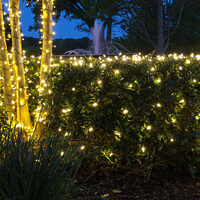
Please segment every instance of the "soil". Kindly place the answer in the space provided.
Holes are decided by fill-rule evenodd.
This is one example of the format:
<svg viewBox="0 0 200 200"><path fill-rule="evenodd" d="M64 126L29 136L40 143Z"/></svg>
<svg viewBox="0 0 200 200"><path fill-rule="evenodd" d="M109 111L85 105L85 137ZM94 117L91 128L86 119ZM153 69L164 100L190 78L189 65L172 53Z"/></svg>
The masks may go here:
<svg viewBox="0 0 200 200"><path fill-rule="evenodd" d="M83 190L83 196L76 199L78 200L83 199L88 200L97 199L118 200L200 200L200 180L195 180L190 177L183 176L176 179L172 177L167 177L161 174L156 173L151 175L148 180L144 180L144 177L135 176L135 174L128 174L126 175L119 174L112 176L114 175L109 175L108 177L100 180L99 177L95 176L89 181L83 185L83 183L81 186Z"/></svg>

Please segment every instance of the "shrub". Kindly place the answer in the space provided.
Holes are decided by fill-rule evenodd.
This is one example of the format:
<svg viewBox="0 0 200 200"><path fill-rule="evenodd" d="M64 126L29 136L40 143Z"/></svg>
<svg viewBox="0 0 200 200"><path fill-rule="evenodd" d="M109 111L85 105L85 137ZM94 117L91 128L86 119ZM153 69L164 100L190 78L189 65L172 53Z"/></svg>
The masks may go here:
<svg viewBox="0 0 200 200"><path fill-rule="evenodd" d="M128 57L127 56L103 57L99 59L91 58L74 58L65 61L65 64L59 64L52 71L49 81L51 91L45 103L49 110L49 120L52 122L51 127L55 130L59 130L61 135L70 134L73 130L75 133L74 138L82 141L85 146L87 151L91 151L97 148L101 148L102 154L95 158L101 163L107 158L111 164L129 163L134 166L150 170L155 167L177 172L182 172L189 171L194 176L199 168L200 109L200 66L198 57L194 57L174 56L170 55L167 57L154 57L148 56L142 57L138 56Z"/></svg>
<svg viewBox="0 0 200 200"><path fill-rule="evenodd" d="M24 133L15 129L7 128L0 131L0 199L14 199L37 200L46 200L53 199L55 200L70 199L79 192L74 183L74 178L81 163L82 159L77 146L69 146L70 138L64 139L63 137L55 138L50 135L46 136L44 141L41 139L37 141L31 138L27 140L24 139Z"/></svg>

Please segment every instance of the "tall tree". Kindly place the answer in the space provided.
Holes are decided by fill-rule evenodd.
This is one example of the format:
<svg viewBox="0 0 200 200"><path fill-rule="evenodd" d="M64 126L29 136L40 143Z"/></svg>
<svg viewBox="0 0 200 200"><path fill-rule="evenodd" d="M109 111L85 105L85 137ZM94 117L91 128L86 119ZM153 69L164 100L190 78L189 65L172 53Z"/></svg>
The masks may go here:
<svg viewBox="0 0 200 200"><path fill-rule="evenodd" d="M165 53L169 45L170 37L174 34L177 29L180 22L186 0L154 0L150 1L146 0L124 0L122 6L122 10L121 15L123 18L122 22L126 30L130 28L132 32L139 37L149 42L154 47L158 54L162 54Z"/></svg>
<svg viewBox="0 0 200 200"><path fill-rule="evenodd" d="M53 5L53 0L43 0L42 3L42 7L43 11L42 20L43 30L42 28L43 38L42 57L41 62L40 81L40 86L43 87L45 86L46 78L48 70L51 64L52 50L53 37L52 24Z"/></svg>
<svg viewBox="0 0 200 200"><path fill-rule="evenodd" d="M33 128L28 107L28 97L26 88L25 77L25 73L23 64L22 53L22 48L21 35L20 24L19 20L20 16L19 6L20 0L9 0L9 11L11 32L12 44L12 56L13 60L12 62L12 66L14 73L16 88L16 107L17 105L16 114L16 121L19 125L24 127L28 132L32 133ZM53 40L52 25L53 0L42 0L42 7L43 13L42 17L43 31L43 46L41 66L40 75L40 96L45 91L46 83L45 84L48 68L51 64L52 48L52 38ZM11 72L9 64L8 55L8 50L7 50L4 24L2 4L2 0L0 0L0 39L1 37L0 44L1 49L0 56L0 61L2 68L1 72L3 72L4 78L4 94L5 98L6 110L8 114L8 118L11 119L15 114L15 109L13 106L12 93ZM41 127L43 127L43 121L45 118L45 114L39 109L36 117L36 121L39 121L39 130L41 131ZM40 134L41 132L35 132ZM38 106L41 107L41 105Z"/></svg>
<svg viewBox="0 0 200 200"><path fill-rule="evenodd" d="M15 100L13 100L13 95L11 77L11 69L9 64L8 53L7 48L5 31L4 22L2 2L2 0L0 0L0 50L1 48L0 55L0 62L2 69L1 69L3 77L3 83L4 99L9 120L15 120L16 116L15 111L15 106L11 103Z"/></svg>
<svg viewBox="0 0 200 200"><path fill-rule="evenodd" d="M42 12L43 10L42 17L42 21L41 23L43 27L42 29L43 37L42 54L40 72L40 85L39 94L40 96L45 93L46 93L45 87L47 86L46 80L47 78L47 74L51 65L52 52L53 36L53 32L52 28L53 22L52 20L54 0L42 0ZM38 112L36 115L35 127L37 135L41 133L44 127L44 121L46 116L45 112L46 113L43 109L41 104L39 104L38 107Z"/></svg>
<svg viewBox="0 0 200 200"><path fill-rule="evenodd" d="M95 6L96 8L96 14L97 18L102 20L102 21L106 23L107 27L107 36L106 40L108 44L110 44L112 39L112 28L114 23L117 22L117 17L119 16L120 8L120 4L121 0L108 0L110 1L104 0L97 0L97 2Z"/></svg>
<svg viewBox="0 0 200 200"><path fill-rule="evenodd" d="M9 0L9 12L11 29L12 37L12 42L13 66L16 76L16 81L15 79L16 85L16 89L17 109L17 121L28 129L31 129L32 127L28 106L28 97L26 89L25 76L23 63L22 56L22 50L21 35L19 14L20 14L19 10L19 6L20 0Z"/></svg>
<svg viewBox="0 0 200 200"><path fill-rule="evenodd" d="M115 20L115 16L118 15L119 11L119 4L120 0L108 0L110 1L102 0L55 0L54 5L55 3L55 13L56 11L55 20L59 20L61 13L64 13L64 17L68 19L81 19L81 23L76 27L80 30L89 32L94 25L95 19L99 19L103 21L103 25L104 29L105 29L107 25L107 37L106 39L109 44L111 42L112 28L113 23ZM36 30L40 28L40 15L39 11L41 6L39 3L34 5L32 10L35 15L34 19L34 25L29 28L32 29Z"/></svg>

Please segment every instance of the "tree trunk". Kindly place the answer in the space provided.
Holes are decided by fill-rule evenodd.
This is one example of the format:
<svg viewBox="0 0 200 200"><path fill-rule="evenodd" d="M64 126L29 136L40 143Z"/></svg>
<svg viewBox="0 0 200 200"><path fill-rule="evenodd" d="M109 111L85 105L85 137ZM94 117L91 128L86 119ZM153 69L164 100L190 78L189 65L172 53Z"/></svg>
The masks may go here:
<svg viewBox="0 0 200 200"><path fill-rule="evenodd" d="M112 36L112 21L109 21L107 25L107 44L110 45L111 44Z"/></svg>
<svg viewBox="0 0 200 200"><path fill-rule="evenodd" d="M43 30L43 41L42 54L41 65L40 78L40 82L41 92L44 89L48 71L49 66L51 65L52 47L53 38L52 23L53 4L53 0L43 0L42 2L43 14L42 18Z"/></svg>
<svg viewBox="0 0 200 200"><path fill-rule="evenodd" d="M157 0L157 5L158 9L157 14L157 32L158 36L157 41L156 50L158 54L163 54L165 53L164 36L164 32L163 27L164 29L163 25L164 27L163 16L163 0Z"/></svg>
<svg viewBox="0 0 200 200"><path fill-rule="evenodd" d="M43 30L43 38L42 57L41 61L40 78L40 95L47 92L45 89L46 85L47 74L49 70L50 64L51 66L52 51L53 35L52 24L53 4L53 0L42 0L42 4L43 14L42 18ZM42 105L39 105L40 108L39 111L36 116L35 127L35 129L36 135L40 135L42 132L44 128L44 121L46 117L45 115L45 111L43 110Z"/></svg>
<svg viewBox="0 0 200 200"><path fill-rule="evenodd" d="M21 34L19 16L19 4L20 0L9 0L9 12L11 28L12 38L12 42L13 60L13 64L16 75L16 89L17 109L17 121L18 121L20 125L25 126L26 129L31 129L32 127L29 110L28 107L28 98L26 90L25 77L23 62L22 57L22 51Z"/></svg>
<svg viewBox="0 0 200 200"><path fill-rule="evenodd" d="M9 63L7 47L5 34L4 21L3 15L2 0L0 0L0 50L1 48L0 55L0 63L2 67L2 72L4 79L3 78L4 98L4 102L6 106L6 110L8 117L9 120L11 120L15 121L16 116L15 111L15 105L12 104L12 99L13 101L12 94L12 90L11 73Z"/></svg>

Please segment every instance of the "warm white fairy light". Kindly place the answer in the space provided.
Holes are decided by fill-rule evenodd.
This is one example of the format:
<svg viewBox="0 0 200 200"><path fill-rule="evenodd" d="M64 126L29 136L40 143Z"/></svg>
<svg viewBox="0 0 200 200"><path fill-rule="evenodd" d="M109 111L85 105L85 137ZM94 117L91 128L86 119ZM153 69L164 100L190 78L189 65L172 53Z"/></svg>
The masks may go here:
<svg viewBox="0 0 200 200"><path fill-rule="evenodd" d="M128 110L126 108L124 111L123 109L123 114L128 114Z"/></svg>
<svg viewBox="0 0 200 200"><path fill-rule="evenodd" d="M114 70L114 72L116 75L120 73L121 72L117 69L118 70Z"/></svg>
<svg viewBox="0 0 200 200"><path fill-rule="evenodd" d="M158 78L157 81L157 83L161 83L161 78Z"/></svg>
<svg viewBox="0 0 200 200"><path fill-rule="evenodd" d="M144 153L146 150L147 149L143 146L142 145L141 151Z"/></svg>
<svg viewBox="0 0 200 200"><path fill-rule="evenodd" d="M101 82L103 81L99 80L97 82L99 85L103 83Z"/></svg>
<svg viewBox="0 0 200 200"><path fill-rule="evenodd" d="M89 130L89 132L92 132L94 130L93 127L90 127Z"/></svg>
<svg viewBox="0 0 200 200"><path fill-rule="evenodd" d="M191 62L191 61L187 59L185 63L188 64L192 63Z"/></svg>
<svg viewBox="0 0 200 200"><path fill-rule="evenodd" d="M70 112L72 110L70 109L63 109L62 112L63 113L65 114Z"/></svg>
<svg viewBox="0 0 200 200"><path fill-rule="evenodd" d="M93 107L97 107L98 106L98 102L97 104L96 102L92 104Z"/></svg>
<svg viewBox="0 0 200 200"><path fill-rule="evenodd" d="M158 103L155 105L159 108L163 106L159 103Z"/></svg>
<svg viewBox="0 0 200 200"><path fill-rule="evenodd" d="M66 137L70 135L69 134L67 131L64 136Z"/></svg>
<svg viewBox="0 0 200 200"><path fill-rule="evenodd" d="M186 100L182 99L181 98L180 103L185 103L185 101Z"/></svg>
<svg viewBox="0 0 200 200"><path fill-rule="evenodd" d="M85 149L85 146L83 144L80 149L83 150Z"/></svg>
<svg viewBox="0 0 200 200"><path fill-rule="evenodd" d="M147 127L147 130L151 130L152 128L151 124L150 126L149 124Z"/></svg>

